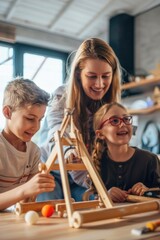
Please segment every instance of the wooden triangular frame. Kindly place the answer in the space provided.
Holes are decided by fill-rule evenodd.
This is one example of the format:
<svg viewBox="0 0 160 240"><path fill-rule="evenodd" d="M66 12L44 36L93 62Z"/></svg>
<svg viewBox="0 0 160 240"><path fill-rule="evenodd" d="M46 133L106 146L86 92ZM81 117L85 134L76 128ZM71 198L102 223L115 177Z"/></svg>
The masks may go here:
<svg viewBox="0 0 160 240"><path fill-rule="evenodd" d="M60 130L55 132L54 136L54 140L55 144L51 153L45 164L40 166L40 170L44 170L48 172L49 172L54 169L55 160L58 158L61 177L63 190L68 218L69 224L71 226L73 226L72 216L73 214L73 209L71 200L71 196L69 184L68 180L66 164L65 163L63 147L68 145L71 146L75 146L80 157L94 184L100 197L102 200L105 207L109 208L113 207L113 204L103 183L96 169L86 148L83 142L82 137L78 130L75 126L73 122L73 113L74 112L67 108L65 116L61 125ZM74 165L78 165L82 170L83 168L81 164L70 164L71 168L70 170L76 169L71 167ZM70 132L66 134L67 127L70 128Z"/></svg>
<svg viewBox="0 0 160 240"><path fill-rule="evenodd" d="M160 205L159 201L153 200L139 203L135 203L129 206L127 204L126 206L114 207L109 195L96 169L85 145L84 145L82 137L78 130L75 126L73 120L73 111L70 109L66 109L66 113L65 115L59 131L56 131L54 135L54 140L55 144L51 153L45 164L41 164L39 170L49 172L55 168L55 162L58 157L59 167L61 177L63 190L66 207L69 224L69 226L77 228L81 227L83 223L85 223L107 219L120 217L129 215L139 213L158 210L160 209ZM67 173L67 170L80 170L85 169L81 166L85 166L93 182L98 193L100 198L104 205L103 209L90 210L86 211L73 211L73 204L80 204L78 203L73 203L71 195ZM68 168L64 158L64 151L63 146L75 146L81 159L84 164L70 164L70 167ZM73 167L73 165L78 165L78 168ZM71 132L66 131L69 127ZM82 209L83 202L80 203Z"/></svg>

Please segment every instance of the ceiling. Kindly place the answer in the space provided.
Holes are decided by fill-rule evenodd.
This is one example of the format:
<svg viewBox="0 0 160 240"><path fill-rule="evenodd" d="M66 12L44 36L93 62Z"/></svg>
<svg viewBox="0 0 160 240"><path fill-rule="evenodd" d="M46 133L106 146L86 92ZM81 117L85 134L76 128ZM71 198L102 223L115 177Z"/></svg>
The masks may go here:
<svg viewBox="0 0 160 240"><path fill-rule="evenodd" d="M30 37L32 42L35 38L38 44L43 41L53 42L57 43L57 48L62 45L71 46L79 45L79 42L89 37L101 37L107 39L108 35L108 28L109 18L119 13L127 13L131 15L136 15L152 8L160 4L160 0L44 0L0 0L0 23L6 23L15 25L17 30L16 37L16 41L28 42ZM62 49L66 47L63 46Z"/></svg>

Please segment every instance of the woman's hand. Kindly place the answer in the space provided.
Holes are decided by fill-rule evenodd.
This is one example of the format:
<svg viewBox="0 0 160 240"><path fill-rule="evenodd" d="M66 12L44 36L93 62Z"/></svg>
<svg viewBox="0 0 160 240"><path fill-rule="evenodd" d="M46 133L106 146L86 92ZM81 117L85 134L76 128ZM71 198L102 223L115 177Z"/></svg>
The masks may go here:
<svg viewBox="0 0 160 240"><path fill-rule="evenodd" d="M110 188L108 192L110 197L111 197L112 201L115 202L119 203L121 202L125 202L126 199L128 195L127 192L116 187L111 187L113 188Z"/></svg>
<svg viewBox="0 0 160 240"><path fill-rule="evenodd" d="M79 159L77 151L75 148L71 148L67 150L64 156L66 163L81 163L82 162L80 158Z"/></svg>
<svg viewBox="0 0 160 240"><path fill-rule="evenodd" d="M143 193L149 189L143 184L143 183L139 182L134 185L133 186L129 191L128 189L128 193L130 194L143 196L141 195L145 194Z"/></svg>

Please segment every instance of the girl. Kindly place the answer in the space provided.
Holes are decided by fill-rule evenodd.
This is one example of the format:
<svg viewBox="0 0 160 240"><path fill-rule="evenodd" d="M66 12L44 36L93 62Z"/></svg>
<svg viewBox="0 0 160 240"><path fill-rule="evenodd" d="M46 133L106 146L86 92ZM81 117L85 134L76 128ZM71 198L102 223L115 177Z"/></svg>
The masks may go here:
<svg viewBox="0 0 160 240"><path fill-rule="evenodd" d="M132 116L128 114L127 110L119 103L114 102L109 104L106 104L99 109L96 113L94 117L94 130L96 134L95 143L93 153L93 159L97 169L99 172L112 200L115 202L124 202L126 199L128 194L142 195L148 188L156 187L160 187L160 166L158 157L154 154L148 151L142 150L136 147L128 145L132 135Z"/></svg>

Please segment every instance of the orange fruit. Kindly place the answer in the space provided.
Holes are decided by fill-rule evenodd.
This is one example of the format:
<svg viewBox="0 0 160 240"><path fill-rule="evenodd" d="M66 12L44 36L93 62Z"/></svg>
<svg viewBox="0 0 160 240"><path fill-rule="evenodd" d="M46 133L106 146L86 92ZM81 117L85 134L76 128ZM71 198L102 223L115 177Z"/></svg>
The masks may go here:
<svg viewBox="0 0 160 240"><path fill-rule="evenodd" d="M49 205L45 205L43 206L41 211L42 215L42 216L47 217L48 217L52 216L55 210L53 206L48 204Z"/></svg>

